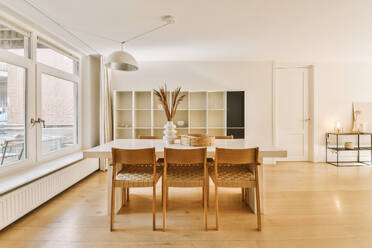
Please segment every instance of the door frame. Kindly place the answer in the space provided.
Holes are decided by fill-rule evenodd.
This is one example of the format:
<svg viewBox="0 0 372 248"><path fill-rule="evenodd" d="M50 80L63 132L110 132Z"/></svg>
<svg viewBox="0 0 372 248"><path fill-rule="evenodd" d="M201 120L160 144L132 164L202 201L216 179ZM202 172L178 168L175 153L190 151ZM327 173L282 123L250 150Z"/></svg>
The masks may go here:
<svg viewBox="0 0 372 248"><path fill-rule="evenodd" d="M278 146L278 110L277 81L277 69L300 68L309 69L309 99L308 97L309 105L309 115L310 119L309 126L308 142L309 152L308 150L309 157L309 161L318 162L318 128L319 124L318 111L318 89L316 77L316 66L312 63L289 63L279 62L273 61L272 75L272 92L273 102L272 100L273 108L273 117L272 115L273 123L273 138L272 142L274 146Z"/></svg>

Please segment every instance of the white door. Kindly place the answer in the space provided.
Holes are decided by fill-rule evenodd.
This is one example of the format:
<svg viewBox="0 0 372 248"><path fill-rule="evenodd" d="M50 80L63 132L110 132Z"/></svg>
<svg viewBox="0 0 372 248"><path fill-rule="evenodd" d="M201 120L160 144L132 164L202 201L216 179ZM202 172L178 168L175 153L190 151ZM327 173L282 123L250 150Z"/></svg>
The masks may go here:
<svg viewBox="0 0 372 248"><path fill-rule="evenodd" d="M309 161L309 123L310 119L309 106L309 68L281 68L276 70L276 100L278 141L278 145L288 151L287 161Z"/></svg>

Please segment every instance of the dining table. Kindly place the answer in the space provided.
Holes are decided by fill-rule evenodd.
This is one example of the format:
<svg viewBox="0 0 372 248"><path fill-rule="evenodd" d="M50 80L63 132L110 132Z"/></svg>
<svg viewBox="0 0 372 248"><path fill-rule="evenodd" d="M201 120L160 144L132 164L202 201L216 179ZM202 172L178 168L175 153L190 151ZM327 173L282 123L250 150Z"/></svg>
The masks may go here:
<svg viewBox="0 0 372 248"><path fill-rule="evenodd" d="M223 148L234 149L259 148L259 160L260 166L258 166L261 207L261 212L264 213L264 170L265 166L264 162L269 159L271 164L276 158L287 158L287 150L274 146L262 146L255 144L246 139L216 139L213 145L207 147L207 158L214 158L216 147ZM117 139L89 149L84 150L83 153L84 158L93 158L106 159L110 160L112 157L111 148L132 149L138 149L155 147L155 150L157 158L164 158L164 147L179 149L195 149L195 146L184 145L179 143L171 144L167 144L163 139ZM109 215L111 208L110 206L111 202L112 172L112 166L108 166L107 181L108 192L107 197L108 208L107 211ZM248 190L248 197L247 202L252 211L256 213L255 189L253 188ZM115 197L119 203L122 195L119 188L117 192L118 197ZM115 209L120 207L121 205L115 203Z"/></svg>

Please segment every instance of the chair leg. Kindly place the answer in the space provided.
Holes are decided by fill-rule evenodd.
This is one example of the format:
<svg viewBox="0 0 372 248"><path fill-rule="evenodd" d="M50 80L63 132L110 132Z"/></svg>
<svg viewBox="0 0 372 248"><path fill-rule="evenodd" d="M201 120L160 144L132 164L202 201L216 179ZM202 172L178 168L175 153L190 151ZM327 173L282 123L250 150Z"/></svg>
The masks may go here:
<svg viewBox="0 0 372 248"><path fill-rule="evenodd" d="M122 206L125 206L126 205L127 191L125 187L122 187Z"/></svg>
<svg viewBox="0 0 372 248"><path fill-rule="evenodd" d="M257 219L258 231L260 231L262 230L261 215L260 197L259 183L258 174L258 170L256 165L256 205Z"/></svg>
<svg viewBox="0 0 372 248"><path fill-rule="evenodd" d="M206 195L207 199L207 206L209 209L209 189L210 185L209 181L209 177L208 176L207 183L207 188L206 193L207 197Z"/></svg>
<svg viewBox="0 0 372 248"><path fill-rule="evenodd" d="M163 208L164 196L164 177L162 177L162 185L161 189L162 197L161 204L162 202L162 206Z"/></svg>
<svg viewBox="0 0 372 248"><path fill-rule="evenodd" d="M153 189L153 229L155 232L156 228L156 185L154 182Z"/></svg>
<svg viewBox="0 0 372 248"><path fill-rule="evenodd" d="M202 206L204 206L205 196L205 188L203 185L202 192Z"/></svg>
<svg viewBox="0 0 372 248"><path fill-rule="evenodd" d="M205 229L207 232L208 228L208 218L207 220L208 213L207 198L207 186L206 184L203 188L203 192L205 192L204 195L205 196L203 200L204 208L204 219Z"/></svg>
<svg viewBox="0 0 372 248"><path fill-rule="evenodd" d="M126 199L128 203L130 199L130 191L128 186L126 194L127 195L127 199Z"/></svg>
<svg viewBox="0 0 372 248"><path fill-rule="evenodd" d="M166 201L168 205L168 201L169 199L168 200L169 192L169 187L166 187Z"/></svg>
<svg viewBox="0 0 372 248"><path fill-rule="evenodd" d="M242 196L242 200L244 203L245 199L245 188L241 188L242 194L241 192Z"/></svg>
<svg viewBox="0 0 372 248"><path fill-rule="evenodd" d="M249 205L249 189L247 188L245 188L245 203L248 207Z"/></svg>
<svg viewBox="0 0 372 248"><path fill-rule="evenodd" d="M215 203L216 207L215 205L216 209L216 230L219 230L219 206L218 191L218 187L216 183L215 184Z"/></svg>
<svg viewBox="0 0 372 248"><path fill-rule="evenodd" d="M113 231L114 227L114 223L115 207L115 185L113 182L112 186L111 199L111 206L110 223L110 231Z"/></svg>
<svg viewBox="0 0 372 248"><path fill-rule="evenodd" d="M164 192L163 201L163 215L162 213L163 221L163 225L162 229L164 233L165 231L166 219L166 215L167 199L167 188L165 184L166 183L164 180L163 189L163 194Z"/></svg>

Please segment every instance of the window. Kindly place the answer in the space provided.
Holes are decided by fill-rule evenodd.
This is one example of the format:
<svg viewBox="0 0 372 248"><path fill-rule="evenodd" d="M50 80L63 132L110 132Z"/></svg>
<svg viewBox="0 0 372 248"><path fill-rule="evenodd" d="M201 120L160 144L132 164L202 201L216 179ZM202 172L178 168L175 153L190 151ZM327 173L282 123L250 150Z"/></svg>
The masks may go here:
<svg viewBox="0 0 372 248"><path fill-rule="evenodd" d="M62 155L77 151L81 148L79 142L79 108L80 104L79 75L79 58L63 50L51 43L37 37L37 31L34 35L14 25L0 23L0 76L0 170L9 165L17 164L22 166L34 164L55 158Z"/></svg>
<svg viewBox="0 0 372 248"><path fill-rule="evenodd" d="M6 63L0 62L0 167L4 166L16 161L23 160L25 157L26 141L25 119L26 115L25 110L26 109L25 92L26 72L25 68Z"/></svg>
<svg viewBox="0 0 372 248"><path fill-rule="evenodd" d="M41 76L41 117L44 122L42 129L42 153L44 154L68 147L77 144L77 85L76 83L43 73Z"/></svg>
<svg viewBox="0 0 372 248"><path fill-rule="evenodd" d="M30 38L27 36L8 27L4 25L0 24L0 48L8 51L15 54L29 58L29 50Z"/></svg>
<svg viewBox="0 0 372 248"><path fill-rule="evenodd" d="M77 75L78 75L78 63L77 59L63 52L49 46L46 42L38 41L37 46L37 62L50 66L63 71Z"/></svg>

